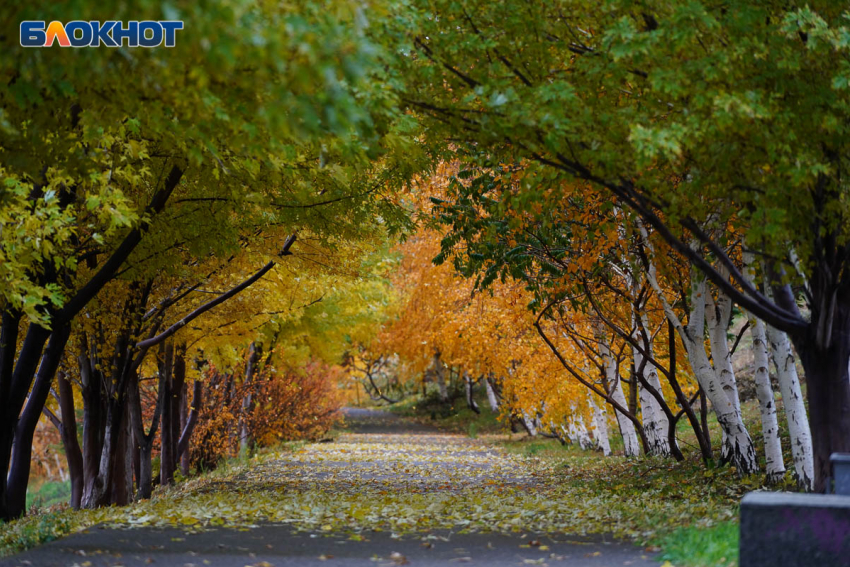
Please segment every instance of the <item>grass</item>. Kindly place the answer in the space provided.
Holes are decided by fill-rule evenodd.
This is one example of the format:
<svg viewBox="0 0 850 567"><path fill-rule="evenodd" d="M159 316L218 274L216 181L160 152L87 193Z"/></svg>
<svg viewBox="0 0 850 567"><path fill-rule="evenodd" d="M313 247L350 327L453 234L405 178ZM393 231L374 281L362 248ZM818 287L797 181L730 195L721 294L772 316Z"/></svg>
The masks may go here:
<svg viewBox="0 0 850 567"><path fill-rule="evenodd" d="M675 565L690 565L696 567L709 567L733 565L737 563L739 533L737 522L723 522L709 528L691 527L679 528L661 540L660 545L663 550L662 559L669 561Z"/></svg>
<svg viewBox="0 0 850 567"><path fill-rule="evenodd" d="M69 500L71 491L70 481L60 482L49 482L42 483L35 491L28 491L26 499L26 505L27 509L36 508L48 508L52 506L64 503Z"/></svg>

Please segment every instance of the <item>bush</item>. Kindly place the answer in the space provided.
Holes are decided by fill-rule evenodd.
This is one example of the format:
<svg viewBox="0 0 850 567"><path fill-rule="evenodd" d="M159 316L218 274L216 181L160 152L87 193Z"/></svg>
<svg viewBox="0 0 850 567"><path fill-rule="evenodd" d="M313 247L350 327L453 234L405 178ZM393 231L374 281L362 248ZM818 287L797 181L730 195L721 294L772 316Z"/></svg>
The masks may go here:
<svg viewBox="0 0 850 567"><path fill-rule="evenodd" d="M275 373L265 370L256 374L249 384L238 378L244 376L244 369L236 368L226 374L211 367L205 377L207 385L192 448L192 462L198 469L212 470L221 459L238 456L240 444L240 424L245 423L251 443L260 446L269 446L283 440L316 439L325 434L338 419L342 401L336 386L337 378L334 369L322 363L313 361L297 371Z"/></svg>

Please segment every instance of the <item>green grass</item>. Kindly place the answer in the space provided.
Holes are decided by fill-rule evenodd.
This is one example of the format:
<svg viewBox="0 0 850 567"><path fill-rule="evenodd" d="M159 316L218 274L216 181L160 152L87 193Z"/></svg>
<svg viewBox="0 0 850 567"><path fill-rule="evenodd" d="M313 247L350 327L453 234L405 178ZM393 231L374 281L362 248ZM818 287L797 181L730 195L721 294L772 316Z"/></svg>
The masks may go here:
<svg viewBox="0 0 850 567"><path fill-rule="evenodd" d="M26 505L27 509L34 507L49 507L58 504L67 503L70 498L71 489L69 480L64 482L44 482L36 491L27 491Z"/></svg>
<svg viewBox="0 0 850 567"><path fill-rule="evenodd" d="M662 559L669 561L675 565L689 565L695 567L709 567L733 565L737 564L739 535L738 522L724 522L708 528L696 526L678 529L661 540L660 545L663 550Z"/></svg>

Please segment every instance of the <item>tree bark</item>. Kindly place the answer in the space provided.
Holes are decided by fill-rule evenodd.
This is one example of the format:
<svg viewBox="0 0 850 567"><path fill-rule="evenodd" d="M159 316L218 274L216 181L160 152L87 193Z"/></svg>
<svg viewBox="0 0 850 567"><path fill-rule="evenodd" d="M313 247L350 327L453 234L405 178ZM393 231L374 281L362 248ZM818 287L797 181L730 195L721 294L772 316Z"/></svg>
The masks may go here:
<svg viewBox="0 0 850 567"><path fill-rule="evenodd" d="M606 413L604 407L595 403L590 393L588 396L588 403L592 411L591 432L597 446L602 452L604 456L610 456L611 452Z"/></svg>
<svg viewBox="0 0 850 567"><path fill-rule="evenodd" d="M70 333L70 326L66 324L58 327L52 334L45 350L28 400L15 429L14 444L8 477L7 512L10 517L19 517L26 512L26 495L31 463L33 435L50 391L50 387L57 369Z"/></svg>
<svg viewBox="0 0 850 567"><path fill-rule="evenodd" d="M448 392L445 377L445 366L441 359L440 351L435 351L433 358L434 373L438 388L439 398L440 402L444 403L448 402Z"/></svg>
<svg viewBox="0 0 850 567"><path fill-rule="evenodd" d="M754 378L761 416L762 432L765 449L765 464L768 483L776 483L784 477L786 470L784 464L776 412L776 406L769 375L769 363L766 334L764 322L748 312L748 318L750 322L750 331L753 343L754 365Z"/></svg>
<svg viewBox="0 0 850 567"><path fill-rule="evenodd" d="M241 405L241 411L239 425L239 451L240 455L247 455L252 447L251 435L248 424L251 411L253 407L252 399L253 383L256 370L260 355L260 349L253 341L249 347L249 351L243 384L244 393Z"/></svg>
<svg viewBox="0 0 850 567"><path fill-rule="evenodd" d="M174 417L172 413L174 406L172 399L174 394L173 385L174 351L173 342L167 341L161 351L164 357L161 371L165 377L163 383L165 394L161 415L160 456L160 481L163 486L169 485L173 480L175 469L174 459L175 455L174 441L172 437L174 430L172 424Z"/></svg>
<svg viewBox="0 0 850 567"><path fill-rule="evenodd" d="M623 392L616 361L613 356L606 338L600 335L599 349L602 356L605 373L605 378L607 383L606 388L610 393L611 397L622 407L626 407L627 403ZM615 408L615 414L624 444L624 453L626 457L636 457L640 455L640 445L634 423Z"/></svg>
<svg viewBox="0 0 850 567"><path fill-rule="evenodd" d="M492 383L491 380L493 380L492 374L488 375L490 376L485 377L484 381L489 405L494 413L499 411L499 401Z"/></svg>
<svg viewBox="0 0 850 567"><path fill-rule="evenodd" d="M807 390L811 431L813 443L814 491L819 492L828 491L827 479L830 475L830 455L834 452L850 453L850 373L848 373L848 359L850 359L850 345L844 337L850 336L845 331L845 335L824 348L815 337L811 336L801 340L804 346L797 349L806 372ZM850 319L850 309L841 309L835 317L841 317L845 326Z"/></svg>
<svg viewBox="0 0 850 567"><path fill-rule="evenodd" d="M481 413L477 403L474 398L474 395L471 378L465 371L463 375L466 401L469 408L476 413L479 414Z"/></svg>
<svg viewBox="0 0 850 567"><path fill-rule="evenodd" d="M74 509L80 509L84 481L83 472L83 460L81 448L77 436L77 427L73 388L71 383L64 372L59 372L58 379L59 398L62 426L60 431L67 462L71 488L70 506Z"/></svg>
<svg viewBox="0 0 850 567"><path fill-rule="evenodd" d="M776 370L787 423L796 478L799 486L806 490L812 490L814 486L814 469L812 439L809 423L802 393L794 356L788 335L766 324L766 334Z"/></svg>
<svg viewBox="0 0 850 567"><path fill-rule="evenodd" d="M668 437L670 421L662 409L658 401L643 384L636 373L642 372L645 381L660 394L663 394L657 368L650 362L645 360L641 352L633 347L633 383L632 388L637 390L639 397L642 423L647 439L651 455L669 457L672 453ZM646 314L635 313L635 316L643 319L643 327L647 328ZM648 346L648 355L652 357L652 347L651 342Z"/></svg>
<svg viewBox="0 0 850 567"><path fill-rule="evenodd" d="M187 477L189 473L190 455L190 443L193 432L198 420L202 406L203 381L195 380L193 387L193 391L192 406L181 434L178 442L177 451L181 458L181 467L183 475Z"/></svg>

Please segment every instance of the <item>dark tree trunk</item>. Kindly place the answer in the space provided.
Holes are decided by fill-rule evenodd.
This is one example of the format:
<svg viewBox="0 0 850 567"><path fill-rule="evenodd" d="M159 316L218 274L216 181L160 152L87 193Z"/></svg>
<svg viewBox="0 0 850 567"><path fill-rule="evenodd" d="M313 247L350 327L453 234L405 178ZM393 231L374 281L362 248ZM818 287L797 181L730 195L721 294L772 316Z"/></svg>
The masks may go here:
<svg viewBox="0 0 850 567"><path fill-rule="evenodd" d="M13 371L0 378L0 385L6 394L0 401L3 411L0 417L0 519L7 520L18 517L21 512L16 513L10 505L10 493L7 476L12 458L12 451L19 417L41 356L42 350L50 335L49 331L40 326L30 324ZM14 350L16 346L10 344L7 348Z"/></svg>
<svg viewBox="0 0 850 567"><path fill-rule="evenodd" d="M173 437L174 430L173 425L175 405L172 400L174 393L173 383L174 353L173 345L170 341L165 343L163 351L164 359L161 371L165 374L163 385L165 394L162 411L161 426L160 483L164 486L172 483L175 470L175 441Z"/></svg>
<svg viewBox="0 0 850 567"><path fill-rule="evenodd" d="M5 341L10 337L17 337L17 320L14 326L8 324L16 315L4 311L0 355L0 406L3 410L0 420L0 519L10 519L15 516L9 506L9 482L12 478L21 479L21 472L10 469L13 443L20 446L25 444L23 438L20 442L14 443L19 418L42 356L42 351L51 331L39 325L30 324L20 352L15 356L17 345L15 340ZM53 327L57 330L67 325L97 294L114 276L117 271L139 243L148 225L146 221L130 231L96 273L57 311L49 313ZM174 165L161 188L155 193L146 209L146 217L151 218L161 211L182 177L182 170ZM44 267L47 274L42 280L41 284L58 281L58 277L52 265L46 263ZM63 202L70 197L70 191L62 191L60 196ZM32 406L32 411L40 415L43 409L43 403L41 407ZM28 479L24 478L20 485L25 493ZM16 358L13 372L12 361Z"/></svg>
<svg viewBox="0 0 850 567"><path fill-rule="evenodd" d="M7 511L13 517L19 517L26 512L26 495L31 463L33 436L49 393L52 382L70 334L70 325L62 325L53 332L46 348L31 392L26 405L17 424L11 462L8 477Z"/></svg>
<svg viewBox="0 0 850 567"><path fill-rule="evenodd" d="M133 432L137 447L138 457L137 462L138 470L136 474L137 478L137 500L151 498L153 480L152 467L152 451L159 424L165 393L164 382L165 377L164 373L160 373L157 401L154 410L150 430L145 433L142 415L138 375L134 374L128 387L129 413Z"/></svg>
<svg viewBox="0 0 850 567"><path fill-rule="evenodd" d="M132 476L132 464L128 457L132 455L129 430L129 421L127 418L127 408L125 404L122 408L117 408L117 411L122 411L124 414L119 432L117 436L117 441L114 452L114 460L112 482L109 488L111 492L110 497L110 503L121 506L129 504L132 499Z"/></svg>
<svg viewBox="0 0 850 567"><path fill-rule="evenodd" d="M637 415L638 405L638 385L639 381L636 375L638 369L635 368L634 357L631 363L631 378L629 396L628 404L629 406L629 410L633 415Z"/></svg>
<svg viewBox="0 0 850 567"><path fill-rule="evenodd" d="M814 492L822 492L830 490L826 483L830 473L829 457L834 452L850 452L850 375L848 375L848 359L850 355L850 347L845 336L835 340L829 349L817 349L813 340L798 350L805 371L809 406L809 418L812 435L815 479Z"/></svg>
<svg viewBox="0 0 850 567"><path fill-rule="evenodd" d="M181 471L184 476L188 476L189 472L190 458L190 443L193 432L198 420L202 405L203 382L196 380L193 386L193 391L192 406L187 418L178 442L177 452L181 459Z"/></svg>
<svg viewBox="0 0 850 567"><path fill-rule="evenodd" d="M707 400L705 392L700 388L699 392L700 406L700 414L702 435L705 440L709 454L712 454L711 437L708 422L708 411Z"/></svg>
<svg viewBox="0 0 850 567"><path fill-rule="evenodd" d="M83 460L81 448L77 436L77 427L73 388L71 383L64 372L59 372L58 380L59 399L62 423L61 434L67 462L71 487L71 493L70 504L73 509L80 509L84 481L83 470Z"/></svg>
<svg viewBox="0 0 850 567"><path fill-rule="evenodd" d="M186 426L188 419L188 417L187 383L184 381L180 394L180 399L179 406L180 410L179 414L179 431L181 435L178 436L177 449L177 455L178 467L182 476L187 477L189 465L188 458L188 453L181 452L180 447L180 441L182 433Z"/></svg>
<svg viewBox="0 0 850 567"><path fill-rule="evenodd" d="M106 408L102 369L95 363L95 352L90 348L86 336L82 335L80 342L78 359L82 384L83 408L83 445L82 450L84 487L90 484L97 475L104 437Z"/></svg>

